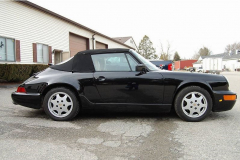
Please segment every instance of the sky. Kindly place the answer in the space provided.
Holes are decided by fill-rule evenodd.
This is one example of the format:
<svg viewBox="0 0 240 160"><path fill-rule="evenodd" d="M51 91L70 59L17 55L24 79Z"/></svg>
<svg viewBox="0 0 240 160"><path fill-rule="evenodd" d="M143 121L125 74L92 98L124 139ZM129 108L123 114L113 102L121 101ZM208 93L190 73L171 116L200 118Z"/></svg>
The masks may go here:
<svg viewBox="0 0 240 160"><path fill-rule="evenodd" d="M137 46L145 34L149 37L156 49L156 53L160 55L161 43L162 43L165 50L168 42L171 46L171 53L172 55L177 51L182 59L185 58L191 58L201 47L206 46L212 51L212 54L218 54L224 52L226 45L236 42L240 42L240 0L28 0L34 3L48 9L65 17L75 21L92 29L110 37L119 37L132 36Z"/></svg>

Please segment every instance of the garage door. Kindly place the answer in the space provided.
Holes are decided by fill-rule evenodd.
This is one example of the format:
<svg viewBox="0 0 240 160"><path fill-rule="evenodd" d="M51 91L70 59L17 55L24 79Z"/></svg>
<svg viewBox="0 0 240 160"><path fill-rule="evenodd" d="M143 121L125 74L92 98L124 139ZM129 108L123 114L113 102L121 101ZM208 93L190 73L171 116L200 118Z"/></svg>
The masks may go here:
<svg viewBox="0 0 240 160"><path fill-rule="evenodd" d="M107 49L108 47L108 45L103 43L99 42L96 41L96 49Z"/></svg>
<svg viewBox="0 0 240 160"><path fill-rule="evenodd" d="M88 39L71 33L69 35L69 42L71 57L73 56L80 51L82 51L87 50L89 45L88 44Z"/></svg>

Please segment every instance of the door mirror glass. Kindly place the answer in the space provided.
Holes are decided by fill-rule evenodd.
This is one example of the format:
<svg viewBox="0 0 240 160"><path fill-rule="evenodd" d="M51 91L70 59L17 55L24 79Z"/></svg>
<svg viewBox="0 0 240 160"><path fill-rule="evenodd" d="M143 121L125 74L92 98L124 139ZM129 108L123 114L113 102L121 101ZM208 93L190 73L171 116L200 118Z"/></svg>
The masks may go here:
<svg viewBox="0 0 240 160"><path fill-rule="evenodd" d="M142 73L146 73L147 69L146 71L146 66L143 64L138 64L136 67L136 71L138 71Z"/></svg>

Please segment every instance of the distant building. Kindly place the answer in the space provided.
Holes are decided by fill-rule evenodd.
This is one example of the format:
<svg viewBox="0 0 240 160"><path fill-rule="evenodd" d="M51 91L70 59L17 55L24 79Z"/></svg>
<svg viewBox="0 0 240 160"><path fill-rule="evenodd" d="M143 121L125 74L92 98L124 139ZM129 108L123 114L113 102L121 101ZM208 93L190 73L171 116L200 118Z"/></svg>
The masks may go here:
<svg viewBox="0 0 240 160"><path fill-rule="evenodd" d="M198 61L193 63L193 67L196 69L203 67L203 59L207 56L200 56L198 60Z"/></svg>
<svg viewBox="0 0 240 160"><path fill-rule="evenodd" d="M130 36L128 37L116 37L112 38L120 42L129 46L130 46L136 50L137 50L137 45L135 43L134 39Z"/></svg>
<svg viewBox="0 0 240 160"><path fill-rule="evenodd" d="M226 53L216 54L208 56L205 56L203 60L202 61L203 66L203 70L217 70L221 71L223 70L234 71L239 68L240 68L240 51L235 51L237 52Z"/></svg>
<svg viewBox="0 0 240 160"><path fill-rule="evenodd" d="M193 67L193 63L197 62L197 60L182 60L178 61L175 61L174 64L174 69L177 70L181 70L185 68L185 67L189 68L187 67Z"/></svg>

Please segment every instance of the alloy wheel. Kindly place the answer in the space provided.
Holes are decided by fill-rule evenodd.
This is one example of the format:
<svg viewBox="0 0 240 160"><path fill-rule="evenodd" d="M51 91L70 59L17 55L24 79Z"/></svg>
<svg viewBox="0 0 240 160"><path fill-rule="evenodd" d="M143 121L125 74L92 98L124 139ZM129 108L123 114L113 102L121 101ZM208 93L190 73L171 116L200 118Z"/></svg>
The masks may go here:
<svg viewBox="0 0 240 160"><path fill-rule="evenodd" d="M208 106L208 103L206 98L202 93L198 92L191 92L187 94L186 94L182 100L181 106L184 114L188 116L188 117L195 118L202 116L206 111Z"/></svg>
<svg viewBox="0 0 240 160"><path fill-rule="evenodd" d="M48 109L52 115L53 115L60 118L68 116L71 112L73 108L73 102L71 98L67 93L63 92L57 92L53 94L52 94L49 99L48 102Z"/></svg>

